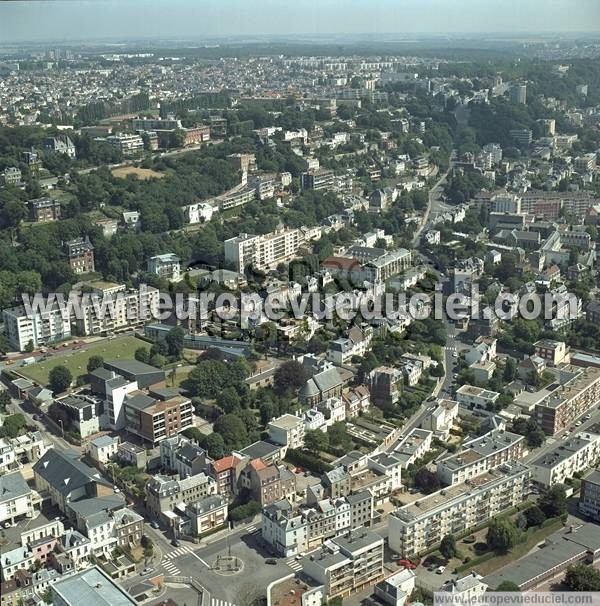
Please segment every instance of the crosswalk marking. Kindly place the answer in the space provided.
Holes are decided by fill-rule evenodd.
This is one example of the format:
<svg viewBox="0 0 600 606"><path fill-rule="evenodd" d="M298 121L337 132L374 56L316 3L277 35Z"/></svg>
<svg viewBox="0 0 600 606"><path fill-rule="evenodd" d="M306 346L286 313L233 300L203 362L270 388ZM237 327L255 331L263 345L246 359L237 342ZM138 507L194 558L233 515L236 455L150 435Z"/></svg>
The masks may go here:
<svg viewBox="0 0 600 606"><path fill-rule="evenodd" d="M246 529L247 533L250 534L257 530L257 526L256 525L252 525L247 528Z"/></svg>
<svg viewBox="0 0 600 606"><path fill-rule="evenodd" d="M215 598L211 598L211 606L235 606L234 604L225 600L223 600Z"/></svg>
<svg viewBox="0 0 600 606"><path fill-rule="evenodd" d="M300 571L302 568L302 566L300 562L294 558L289 558L286 562L287 566L289 567L296 572Z"/></svg>
<svg viewBox="0 0 600 606"><path fill-rule="evenodd" d="M164 555L164 559L174 559L180 556L191 552L192 548L188 546L182 546Z"/></svg>
<svg viewBox="0 0 600 606"><path fill-rule="evenodd" d="M168 572L173 575L179 575L181 572L179 568L171 561L163 562L163 566L167 572Z"/></svg>

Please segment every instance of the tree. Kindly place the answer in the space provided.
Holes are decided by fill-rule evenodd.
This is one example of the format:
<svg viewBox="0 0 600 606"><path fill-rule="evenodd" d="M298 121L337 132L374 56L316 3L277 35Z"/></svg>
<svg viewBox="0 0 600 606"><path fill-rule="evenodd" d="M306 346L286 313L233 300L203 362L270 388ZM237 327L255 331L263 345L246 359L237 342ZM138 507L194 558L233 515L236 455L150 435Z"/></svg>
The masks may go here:
<svg viewBox="0 0 600 606"><path fill-rule="evenodd" d="M241 400L239 395L236 390L232 387L226 387L222 392L218 400L220 407L227 413L232 413L241 410Z"/></svg>
<svg viewBox="0 0 600 606"><path fill-rule="evenodd" d="M440 483L436 474L430 471L425 467L421 467L416 473L414 479L415 486L416 486L426 494L434 492L440 488Z"/></svg>
<svg viewBox="0 0 600 606"><path fill-rule="evenodd" d="M506 552L517 543L519 536L519 532L515 525L510 520L495 518L491 520L486 537L486 541L489 547L494 550L500 552Z"/></svg>
<svg viewBox="0 0 600 606"><path fill-rule="evenodd" d="M102 356L94 355L89 358L87 365L87 370L88 374L92 373L95 370L103 366L104 364L104 360Z"/></svg>
<svg viewBox="0 0 600 606"><path fill-rule="evenodd" d="M27 425L26 419L23 414L18 413L16 414L10 415L4 419L4 423L0 428L0 437L14 438L20 435L23 429L25 429Z"/></svg>
<svg viewBox="0 0 600 606"><path fill-rule="evenodd" d="M565 514L567 510L565 486L558 484L546 488L538 500L538 506L547 518L559 517Z"/></svg>
<svg viewBox="0 0 600 606"><path fill-rule="evenodd" d="M446 559L450 559L456 556L457 552L456 545L456 540L454 536L450 534L444 536L441 542L440 547L440 552Z"/></svg>
<svg viewBox="0 0 600 606"><path fill-rule="evenodd" d="M299 389L307 381L309 374L302 364L294 360L283 362L283 364L276 370L274 377L274 384L275 390L279 395L284 395L295 389Z"/></svg>
<svg viewBox="0 0 600 606"><path fill-rule="evenodd" d="M63 365L59 365L52 369L49 374L49 385L54 394L58 394L64 392L70 385L73 378L71 373L67 367Z"/></svg>
<svg viewBox="0 0 600 606"><path fill-rule="evenodd" d="M213 433L205 437L204 441L203 446L206 450L209 456L214 459L217 460L223 457L226 453L226 449L224 440L222 436L218 433Z"/></svg>
<svg viewBox="0 0 600 606"><path fill-rule="evenodd" d="M213 428L215 432L221 435L224 441L227 450L237 450L247 446L248 437L246 427L239 417L233 414L226 414L220 416L216 421Z"/></svg>
<svg viewBox="0 0 600 606"><path fill-rule="evenodd" d="M503 374L503 378L506 383L510 383L516 378L517 374L517 366L516 361L511 357L507 357L506 361Z"/></svg>
<svg viewBox="0 0 600 606"><path fill-rule="evenodd" d="M310 430L305 433L304 442L304 448L312 453L316 455L321 451L326 451L329 445L329 440L327 434L319 430Z"/></svg>
<svg viewBox="0 0 600 606"><path fill-rule="evenodd" d="M143 347L140 347L135 350L134 357L137 361L148 364L149 360L149 352L147 348Z"/></svg>
<svg viewBox="0 0 600 606"><path fill-rule="evenodd" d="M540 526L546 520L546 516L542 510L537 505L533 505L527 509L524 513L527 521L527 527Z"/></svg>
<svg viewBox="0 0 600 606"><path fill-rule="evenodd" d="M342 422L335 422L328 430L327 434L330 445L334 447L337 447L345 451L349 451L353 445L352 440L347 431L347 425Z"/></svg>
<svg viewBox="0 0 600 606"><path fill-rule="evenodd" d="M600 591L600 572L592 567L582 564L576 564L567 568L567 572L564 581L571 591Z"/></svg>
<svg viewBox="0 0 600 606"><path fill-rule="evenodd" d="M11 399L9 391L5 389L1 391L0 392L0 411L5 412L7 408L7 406L11 403Z"/></svg>
<svg viewBox="0 0 600 606"><path fill-rule="evenodd" d="M512 581L507 580L503 581L497 586L496 591L503 592L515 592L520 591L520 587L515 583Z"/></svg>
<svg viewBox="0 0 600 606"><path fill-rule="evenodd" d="M165 340L168 350L168 355L173 357L177 359L181 358L183 351L185 331L179 326L176 326L166 335Z"/></svg>

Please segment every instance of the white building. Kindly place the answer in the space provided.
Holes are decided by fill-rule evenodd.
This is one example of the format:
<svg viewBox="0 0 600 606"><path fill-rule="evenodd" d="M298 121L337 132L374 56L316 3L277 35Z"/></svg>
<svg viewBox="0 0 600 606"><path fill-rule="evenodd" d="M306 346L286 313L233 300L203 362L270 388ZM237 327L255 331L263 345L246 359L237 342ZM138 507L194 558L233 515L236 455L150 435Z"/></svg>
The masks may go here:
<svg viewBox="0 0 600 606"><path fill-rule="evenodd" d="M17 471L0 476L0 523L4 523L8 521L12 524L18 518L25 516L29 518L33 517L35 503L40 502L39 495L30 488L19 471Z"/></svg>
<svg viewBox="0 0 600 606"><path fill-rule="evenodd" d="M50 311L36 311L29 315L23 306L3 310L3 317L4 329L7 339L12 347L19 351L25 350L29 344L36 348L67 339L71 337L71 326L69 317L63 317L59 306L54 306Z"/></svg>
<svg viewBox="0 0 600 606"><path fill-rule="evenodd" d="M567 479L573 478L575 473L584 471L598 463L600 459L600 435L587 432L582 432L557 442L551 450L531 461L532 480L545 486L564 483Z"/></svg>
<svg viewBox="0 0 600 606"><path fill-rule="evenodd" d="M158 318L160 293L158 289L148 286L137 289L129 289L123 284L103 282L92 282L91 287L91 292L82 294L81 313L77 317L73 316L72 320L79 335L86 336L105 334L120 331ZM99 313L100 309L104 313Z"/></svg>
<svg viewBox="0 0 600 606"><path fill-rule="evenodd" d="M152 256L148 261L148 272L170 281L176 281L180 279L181 275L181 268L180 259L176 254L171 253Z"/></svg>
<svg viewBox="0 0 600 606"><path fill-rule="evenodd" d="M263 235L253 235L243 233L236 237L225 240L224 245L225 261L233 264L236 271L241 272L249 265L253 265L257 269L262 270L275 269L279 263L289 262L297 256L301 246L314 237L311 232L306 233L299 229L290 229L285 228Z"/></svg>
<svg viewBox="0 0 600 606"><path fill-rule="evenodd" d="M415 588L415 573L411 570L406 568L391 575L376 585L374 592L376 598L390 606L403 606L414 590Z"/></svg>
<svg viewBox="0 0 600 606"><path fill-rule="evenodd" d="M36 462L45 453L48 448L44 442L41 432L37 431L33 431L14 438L0 438L0 473L6 473L11 470L21 467L23 464Z"/></svg>
<svg viewBox="0 0 600 606"><path fill-rule="evenodd" d="M464 443L460 452L449 456L437 462L437 475L441 482L446 485L457 484L480 475L505 463L510 460L517 460L526 454L525 445L525 439L522 435L500 430L492 430L484 435L473 439Z"/></svg>
<svg viewBox="0 0 600 606"><path fill-rule="evenodd" d="M448 593L457 598L457 603L472 603L477 600L478 596L484 594L490 587L483 581L483 577L474 571L463 577L453 580L448 581L441 589L442 592Z"/></svg>
<svg viewBox="0 0 600 606"><path fill-rule="evenodd" d="M118 448L120 441L119 437L111 437L107 435L103 435L90 441L90 455L93 460L100 463L105 464L114 456L117 454Z"/></svg>
<svg viewBox="0 0 600 606"><path fill-rule="evenodd" d="M356 529L328 541L319 549L306 555L301 561L303 573L323 585L327 599L340 596L346 596L365 587L371 585L383 577L383 539L375 533L364 529Z"/></svg>
<svg viewBox="0 0 600 606"><path fill-rule="evenodd" d="M470 409L489 412L501 395L497 392L466 384L460 387L456 392L456 398L459 404L460 405Z"/></svg>
<svg viewBox="0 0 600 606"><path fill-rule="evenodd" d="M144 150L144 143L142 137L137 134L118 133L118 134L107 137L106 141L121 151L125 155L132 155Z"/></svg>
<svg viewBox="0 0 600 606"><path fill-rule="evenodd" d="M182 207L187 223L192 224L205 223L211 221L212 218L215 211L215 207L205 202L198 202Z"/></svg>
<svg viewBox="0 0 600 606"><path fill-rule="evenodd" d="M407 468L421 458L430 450L433 436L433 432L425 429L414 428L395 448L395 456L401 460L403 468Z"/></svg>
<svg viewBox="0 0 600 606"><path fill-rule="evenodd" d="M499 468L472 479L467 482L448 487L397 509L389 518L389 544L391 549L403 557L412 557L439 544L444 536L448 534L460 535L504 511L525 501L529 493L530 469L514 461Z"/></svg>
<svg viewBox="0 0 600 606"><path fill-rule="evenodd" d="M304 444L305 427L303 419L294 415L289 414L285 414L269 422L268 427L269 436L272 441L286 448L290 448L294 449L301 448Z"/></svg>
<svg viewBox="0 0 600 606"><path fill-rule="evenodd" d="M447 440L449 436L455 420L458 416L459 408L458 402L448 399L441 399L436 402L436 407L426 415L421 424L422 428L432 431L435 436L443 440Z"/></svg>

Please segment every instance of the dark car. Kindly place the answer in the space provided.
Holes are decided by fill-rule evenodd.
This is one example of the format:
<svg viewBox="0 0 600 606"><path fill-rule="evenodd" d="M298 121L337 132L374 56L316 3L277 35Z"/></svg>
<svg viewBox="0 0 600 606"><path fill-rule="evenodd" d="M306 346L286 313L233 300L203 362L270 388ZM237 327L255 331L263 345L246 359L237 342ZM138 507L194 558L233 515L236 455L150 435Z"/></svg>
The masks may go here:
<svg viewBox="0 0 600 606"><path fill-rule="evenodd" d="M175 546L173 547L178 547L180 546L180 542L176 539L172 539L171 541L171 545Z"/></svg>
<svg viewBox="0 0 600 606"><path fill-rule="evenodd" d="M273 558L269 558L265 560L265 563L269 565L277 565L277 560Z"/></svg>
<svg viewBox="0 0 600 606"><path fill-rule="evenodd" d="M159 529L159 525L157 521L154 520L150 522L150 526L154 529Z"/></svg>

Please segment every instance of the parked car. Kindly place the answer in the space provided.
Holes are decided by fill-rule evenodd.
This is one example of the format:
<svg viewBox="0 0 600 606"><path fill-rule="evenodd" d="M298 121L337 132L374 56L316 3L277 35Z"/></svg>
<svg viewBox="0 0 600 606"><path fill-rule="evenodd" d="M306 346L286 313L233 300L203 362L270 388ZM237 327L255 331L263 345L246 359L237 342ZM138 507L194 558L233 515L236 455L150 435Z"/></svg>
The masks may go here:
<svg viewBox="0 0 600 606"><path fill-rule="evenodd" d="M175 538L171 540L171 545L175 546L173 547L178 547L180 546L180 542L176 539Z"/></svg>
<svg viewBox="0 0 600 606"><path fill-rule="evenodd" d="M444 565L440 565L442 566L437 567L436 572L436 574L443 574L445 571L446 567Z"/></svg>
<svg viewBox="0 0 600 606"><path fill-rule="evenodd" d="M399 559L398 564L402 566L406 569L413 570L417 568L417 565L413 562L407 559Z"/></svg>
<svg viewBox="0 0 600 606"><path fill-rule="evenodd" d="M150 526L154 529L159 529L159 525L157 521L155 520L154 520L150 522Z"/></svg>
<svg viewBox="0 0 600 606"><path fill-rule="evenodd" d="M277 560L276 560L273 558L269 558L265 560L265 563L269 565L277 565Z"/></svg>
<svg viewBox="0 0 600 606"><path fill-rule="evenodd" d="M155 570L152 568L146 567L148 568L144 568L141 572L140 570L140 576L146 576L150 574Z"/></svg>

